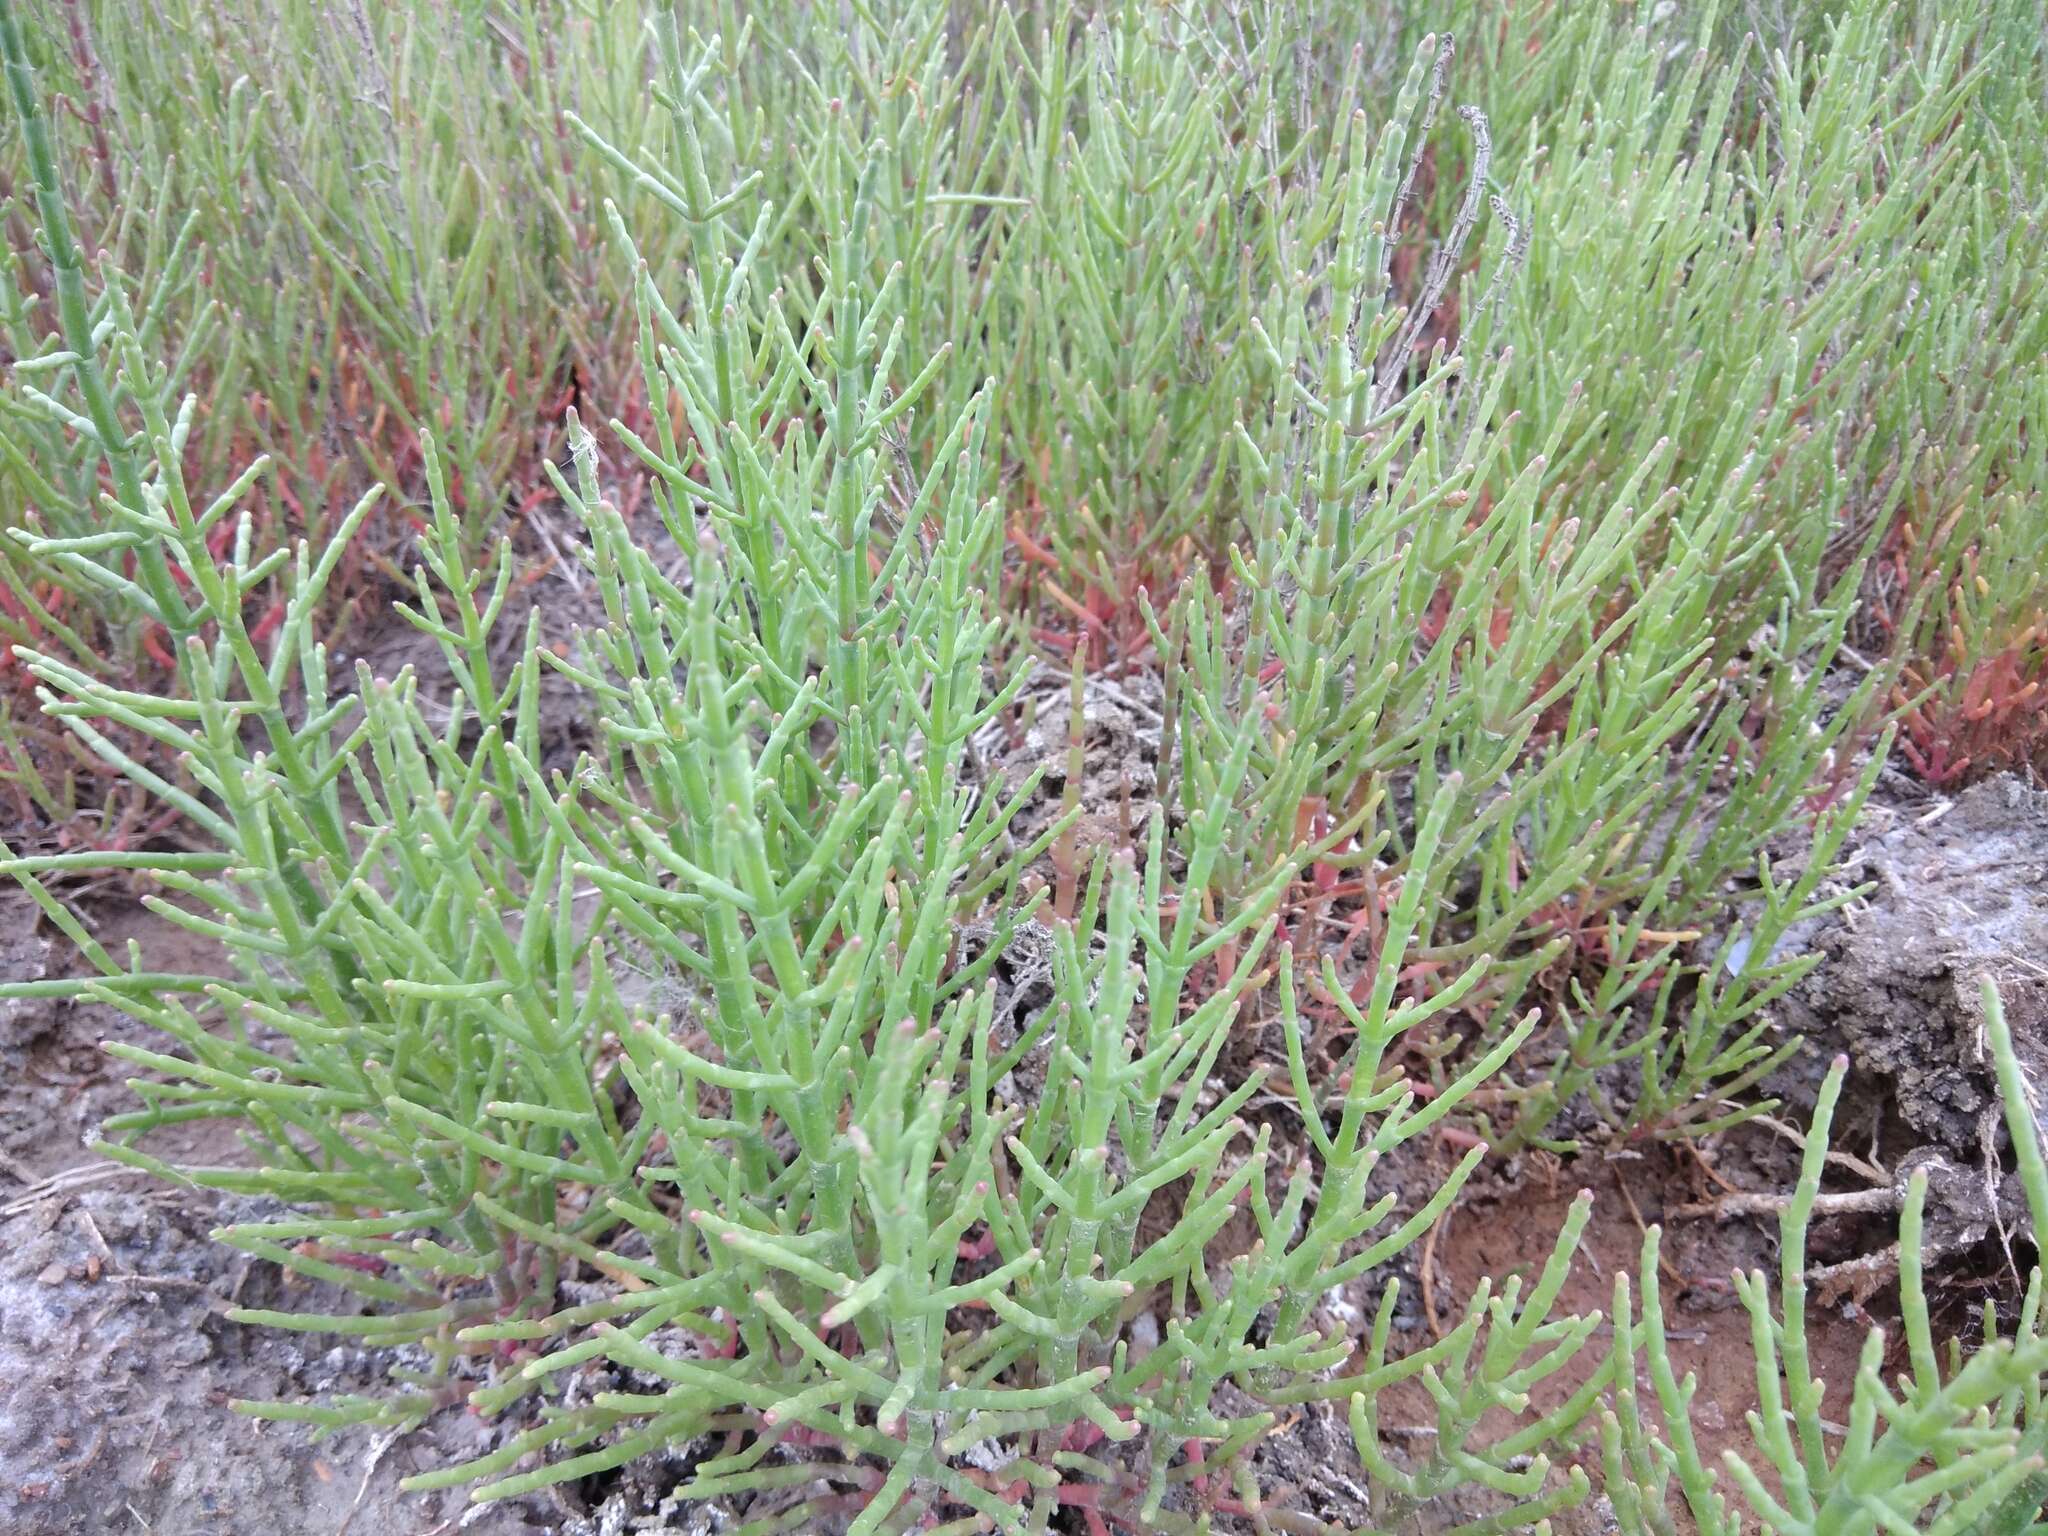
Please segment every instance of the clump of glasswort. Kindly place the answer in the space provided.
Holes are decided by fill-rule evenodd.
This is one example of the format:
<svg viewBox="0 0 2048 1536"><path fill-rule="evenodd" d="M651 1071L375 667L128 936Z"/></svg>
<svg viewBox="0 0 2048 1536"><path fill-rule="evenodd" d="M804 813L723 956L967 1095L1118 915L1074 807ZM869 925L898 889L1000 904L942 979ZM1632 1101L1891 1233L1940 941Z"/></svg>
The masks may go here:
<svg viewBox="0 0 2048 1536"><path fill-rule="evenodd" d="M106 483L85 521L13 542L170 642L175 686L128 688L45 648L16 646L54 721L183 820L207 852L50 853L6 861L98 972L68 988L149 1021L167 1048L122 1047L142 1106L106 1125L106 1155L194 1184L282 1198L294 1212L220 1237L354 1298L341 1313L242 1312L243 1321L426 1349L384 1396L244 1407L321 1426L411 1424L458 1403L509 1422L489 1455L414 1479L512 1496L718 1431L684 1497L797 1491L780 1528L846 1515L854 1531L1320 1529L1313 1512L1273 1508L1247 1454L1293 1403L1345 1399L1380 1523L1483 1492L1489 1530L1531 1525L1603 1485L1624 1529L1733 1528L1728 1487L1773 1531L2027 1529L2044 1444L2037 1276L2013 1337L1940 1366L1916 1269L1902 1276L1913 1375L1894 1392L1868 1355L1844 1440L1830 1447L1804 1345L1803 1247L1843 1067L1831 1073L1785 1222L1780 1288L1744 1282L1760 1360L1756 1461L1706 1469L1664 1346L1651 1238L1639 1317L1623 1281L1613 1316L1553 1316L1591 1205L1580 1201L1535 1280L1482 1287L1444 1338L1397 1356L1391 1283L1364 1339L1333 1329L1321 1301L1419 1242L1493 1148L1540 1144L1562 1106L1631 1068L1637 1090L1593 1105L1607 1132L1696 1136L1757 1111L1740 1097L1786 1055L1765 1010L1813 961L1771 958L1790 926L1849 898L1825 884L1883 755L1851 756L1886 668L1830 707L1820 679L1843 645L1872 532L1842 554L1799 497L1854 475L1835 447L1908 333L1883 326L1814 373L1837 328L1896 299L1885 262L1961 217L1945 125L1982 82L1942 32L1903 81L1865 4L1812 65L1781 64L1771 123L1840 161L1885 145L1882 186L1679 164L1680 114L1651 137L1653 46L1635 34L1611 84L1637 93L1545 174L1641 167L1645 235L1681 309L1713 275L1822 293L1748 369L1683 371L1609 404L1545 383L1556 356L1598 357L1594 339L1544 333L1548 255L1523 209L1564 194L1531 170L1496 204L1486 286L1457 285L1497 151L1485 112L1442 115L1453 50L1429 37L1384 94L1347 65L1334 115L1301 112L1325 44L1286 13L1198 18L1136 5L1024 40L1007 12L949 40L943 10L827 28L807 9L781 18L800 50L652 28L664 141L620 145L577 114L562 119L614 181L605 230L631 290L645 420L608 426L654 515L634 522L581 421L552 480L603 617L564 648L494 645L518 574L508 543L479 564L431 432L419 434L424 563L403 614L441 653L447 698L413 670L334 691L318 617L375 492L319 547L257 548L258 459L209 500L185 479L198 408L122 269L85 270L19 26L0 0L0 31L64 324L22 354L37 420ZM1002 782L977 744L1014 720L1036 644L1090 662L1157 667L1160 791L1089 852L1078 837L1086 718L1055 817L1019 822L1049 784ZM153 911L220 944L220 975L154 975L107 954L50 890L50 876L112 866L154 878ZM1373 1189L1374 1168L1453 1121L1470 1150L1417 1210ZM1002 961L1030 924L1050 929L1051 998L998 1028ZM171 1169L148 1133L204 1117L237 1124L243 1163ZM2048 1206L2035 1131L1993 994L1986 1014L2036 1220ZM584 700L594 744L564 771L544 768L543 671ZM1385 1393L1413 1380L1438 1408L1422 1449L1381 1445ZM816 127L781 182L750 123L767 102ZM1454 152L1470 172L1424 262L1407 230ZM1682 78L1719 135L1742 75L1697 57ZM1781 880L1758 850L1819 803L1803 870ZM1072 627L1018 635L1016 565ZM1271 1064L1245 1072L1228 1047L1253 1018L1278 1032ZM651 253L627 211L653 201L681 234ZM1761 221L1819 244L1722 238ZM1688 948L1733 914L1725 959Z"/></svg>

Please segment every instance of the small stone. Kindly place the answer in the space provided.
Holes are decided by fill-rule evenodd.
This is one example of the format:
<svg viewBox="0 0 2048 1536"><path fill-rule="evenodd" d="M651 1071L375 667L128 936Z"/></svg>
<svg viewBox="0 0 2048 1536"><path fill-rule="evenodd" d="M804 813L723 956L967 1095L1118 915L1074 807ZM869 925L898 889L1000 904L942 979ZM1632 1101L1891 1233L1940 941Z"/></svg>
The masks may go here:
<svg viewBox="0 0 2048 1536"><path fill-rule="evenodd" d="M62 1264L53 1262L38 1273L37 1280L42 1284L52 1286L64 1283L70 1278L69 1270Z"/></svg>

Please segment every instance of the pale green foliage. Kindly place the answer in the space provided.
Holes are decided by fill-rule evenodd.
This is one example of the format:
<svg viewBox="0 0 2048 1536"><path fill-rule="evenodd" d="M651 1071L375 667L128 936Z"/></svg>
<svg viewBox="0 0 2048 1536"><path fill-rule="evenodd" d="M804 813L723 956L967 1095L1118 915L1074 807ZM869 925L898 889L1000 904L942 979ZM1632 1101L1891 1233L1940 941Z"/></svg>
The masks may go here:
<svg viewBox="0 0 2048 1536"><path fill-rule="evenodd" d="M1572 8L1532 56L1527 12L1481 38L1475 108L1460 111L1448 41L1352 51L1284 7L956 15L939 4L653 21L644 50L579 17L551 74L533 9L500 123L489 50L394 54L431 77L417 105L462 171L394 177L355 207L320 159L321 207L281 178L285 243L253 245L226 193L276 134L278 102L315 111L308 78L273 100L229 84L211 194L170 181L136 260L86 268L12 7L0 18L63 334L17 338L19 556L176 647L176 686L150 693L22 645L48 715L182 818L212 852L31 855L6 861L99 972L75 988L163 1031L103 1149L173 1179L284 1198L296 1212L220 1235L363 1303L344 1314L242 1313L246 1321L425 1347L436 1364L383 1397L245 1407L322 1426L410 1423L461 1402L517 1423L481 1460L417 1478L510 1496L719 1430L740 1432L684 1496L824 1485L784 1527L854 1508L854 1531L1029 1529L1099 1509L1137 1529L1316 1528L1311 1512L1264 1511L1245 1453L1293 1402L1347 1399L1378 1521L1491 1497L1473 1531L1519 1529L1585 1497L1595 1428L1624 1529L1737 1528L1694 1444L1646 1253L1641 1314L1553 1316L1590 1210L1582 1201L1537 1277L1481 1290L1442 1340L1397 1352L1389 1286L1366 1339L1331 1331L1321 1300L1407 1251L1460 1196L1481 1146L1415 1211L1371 1186L1375 1166L1458 1117L1504 1149L1534 1143L1583 1094L1609 1132L1696 1135L1755 1112L1744 1095L1789 1053L1766 1010L1814 961L1776 953L1789 930L1848 898L1827 883L1883 757L1867 740L1892 665L1829 697L1876 546L1914 484L1965 496L2005 614L2035 590L2012 572L2039 453L2018 410L1990 406L1964 483L1934 437L1934 382L1995 355L2021 369L2031 320L1985 336L1940 316L1939 291L1991 313L2025 253L1991 257L2036 184L1981 124L1982 104L2033 122L1960 29L1906 28L1862 2L1800 54L1709 53ZM329 299L409 359L371 386L420 431L418 476L370 467L430 514L407 616L442 653L446 722L412 670L332 693L320 616L378 491L293 551L256 546L262 459L192 500L201 242L247 285L302 260L334 293L266 299L275 326ZM1839 1068L1786 1216L1779 1292L1744 1281L1759 1357L1758 1459L1725 1475L1771 1531L2026 1528L2042 1442L2037 1280L2013 1339L1939 1365L1916 1270L1904 1277L1912 1377L1894 1393L1869 1357L1846 1440L1831 1444L1804 1345L1803 1249ZM1044 620L1070 621L1077 687L1091 657L1163 674L1159 791L1112 850L1073 854L1077 799L1025 841L1011 827L1044 785L1002 783L976 745L1011 724ZM619 416L548 472L603 619L563 648L493 646L517 575L511 543L473 560L496 486L525 451L482 358L530 321L548 358L603 356ZM107 866L153 875L155 910L223 947L223 975L153 975L104 952L62 904L51 877ZM995 1028L997 962L1037 922L1051 927L1053 1001L1004 1039ZM1272 1023L1301 1131L1287 1158L1251 1108L1273 1074L1222 1070L1233 1033ZM237 1122L244 1162L170 1169L148 1133L202 1116ZM545 769L544 673L573 686L595 741L562 772ZM1992 1030L2036 1219L2048 1191L2011 1048ZM1436 1405L1429 1445L1384 1446L1382 1395L1411 1382ZM609 345L570 299L517 309L566 270L622 301ZM552 152L497 181L473 113ZM333 139L399 131L375 82ZM1774 873L1765 840L1804 825L1799 872ZM1308 1044L1333 1022L1347 1040L1321 1078ZM1025 877L1049 851L1061 886L1049 901ZM426 399L456 401L442 447ZM515 186L546 213L502 218Z"/></svg>

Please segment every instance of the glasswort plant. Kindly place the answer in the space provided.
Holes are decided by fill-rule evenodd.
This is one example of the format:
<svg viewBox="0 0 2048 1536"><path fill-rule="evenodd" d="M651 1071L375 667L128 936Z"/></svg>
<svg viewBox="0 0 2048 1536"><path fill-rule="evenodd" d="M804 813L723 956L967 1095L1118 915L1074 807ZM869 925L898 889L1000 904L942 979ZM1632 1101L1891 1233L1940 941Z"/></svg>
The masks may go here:
<svg viewBox="0 0 2048 1536"><path fill-rule="evenodd" d="M1967 410L1983 459L1928 447L1929 401L1978 334L1923 321L1936 271L1986 313L2010 279L1979 175L2005 142L1969 115L2000 92L1961 28L1851 4L1809 52L1715 55L1711 9L1690 39L1561 7L1542 47L1526 11L1476 33L1480 103L1454 101L1451 33L1371 57L1289 6L766 7L698 29L657 14L643 55L583 26L553 78L529 7L514 127L545 132L543 235L502 222L468 143L458 178L387 185L350 220L281 180L308 258L376 348L360 363L413 455L288 546L259 509L305 462L221 464L194 378L218 319L193 273L266 269L223 213L252 141L233 136L207 218L164 200L143 235L82 244L27 29L0 0L0 41L55 306L8 299L12 591L74 592L166 649L155 681L103 675L49 602L8 634L46 719L186 828L193 847L8 853L3 863L93 968L80 982L0 982L0 994L89 997L151 1025L163 1048L119 1044L139 1105L103 1126L103 1153L171 1180L283 1203L217 1235L346 1299L329 1312L237 1310L238 1321L411 1348L382 1395L238 1405L261 1418L401 1428L463 1405L500 1426L481 1456L410 1480L510 1498L699 1441L681 1499L756 1499L752 1530L1326 1530L1258 1477L1253 1452L1304 1405L1344 1404L1379 1529L1523 1530L1601 1492L1623 1531L1739 1530L1778 1532L2031 1530L2043 1487L2038 1269L2012 1332L1941 1360L1917 1258L1901 1267L1908 1375L1888 1384L1874 1333L1843 1430L1825 1423L1806 1333L1805 1246L1845 1063L1827 1076L1783 1223L1779 1280L1738 1282L1758 1362L1753 1455L1706 1467L1666 1344L1654 1232L1608 1318L1561 1305L1593 1208L1582 1198L1533 1274L1481 1285L1440 1338L1405 1345L1388 1271L1458 1202L1488 1154L1719 1132L1761 1111L1749 1092L1792 1053L1769 1009L1816 961L1778 952L1787 933L1851 899L1827 885L1884 762L1888 700L1923 748L1942 701L1889 655L1829 692L1896 529L1952 497L1959 513L1919 539L1893 633L1918 646L1929 613L2005 635L2038 593L2017 570L2039 445L2004 404ZM565 519L589 621L559 642L514 607L525 552L482 537L514 461L508 386L478 368L557 257L620 297L599 433L565 410L566 459L532 458ZM417 498L416 567L396 611L432 648L420 665L338 679L326 636L345 568L385 499ZM1156 680L1154 792L1085 842L1089 687ZM163 974L107 950L61 899L64 877L114 867L150 882L149 909L218 947L217 971ZM2037 1231L2048 1201L2029 1092L1992 990L1985 1025ZM1046 653L1069 669L1066 754L1009 783L990 750L1034 725ZM151 1133L205 1119L235 1127L237 1160L173 1167ZM1417 1200L1375 1182L1429 1138L1465 1149ZM434 133L460 130L464 52L435 77ZM1329 1302L1369 1276L1381 1283L1358 1337ZM561 753L552 689L575 698L579 750ZM1901 1253L1915 1251L1925 1189L1903 1192ZM1805 861L1780 874L1765 844L1797 827ZM228 88L235 124L256 136L270 108ZM1402 1389L1434 1416L1397 1444ZM1048 957L1041 993L1014 985L1025 952Z"/></svg>

